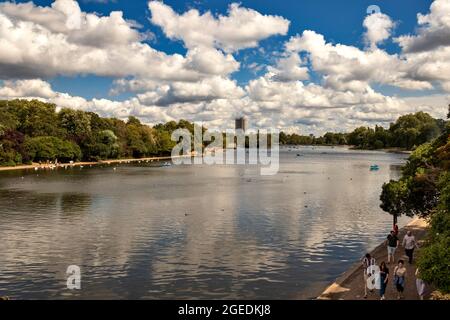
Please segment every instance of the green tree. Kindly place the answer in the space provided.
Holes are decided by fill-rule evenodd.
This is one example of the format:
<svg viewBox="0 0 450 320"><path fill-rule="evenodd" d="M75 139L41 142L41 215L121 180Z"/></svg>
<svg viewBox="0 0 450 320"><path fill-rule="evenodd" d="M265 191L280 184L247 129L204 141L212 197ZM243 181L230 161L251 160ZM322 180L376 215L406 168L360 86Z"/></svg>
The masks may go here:
<svg viewBox="0 0 450 320"><path fill-rule="evenodd" d="M58 114L59 119L61 128L63 128L67 134L67 138L74 141L79 144L83 144L91 138L92 131L91 130L91 116L87 113L79 110L75 110L67 108L63 108Z"/></svg>
<svg viewBox="0 0 450 320"><path fill-rule="evenodd" d="M450 125L447 121L444 133L432 142L421 145L412 153L402 171L402 177L397 181L391 181L384 185L381 196L381 208L396 217L403 214L410 215L418 215L429 219L431 228L425 247L421 251L418 263L422 279L432 284L445 293L450 293L450 252L448 248L450 244L450 150Z"/></svg>
<svg viewBox="0 0 450 320"><path fill-rule="evenodd" d="M393 221L395 225L397 222L397 217L403 214L412 215L410 211L408 211L407 206L407 196L408 190L405 181L396 181L392 180L388 183L383 184L382 189L382 193L380 197L381 203L380 207L385 211L393 215Z"/></svg>
<svg viewBox="0 0 450 320"><path fill-rule="evenodd" d="M171 135L172 134L167 131L161 130L163 131L158 131L157 135L158 139L158 150L159 150L161 154L170 154L173 148L176 144L175 142L171 140Z"/></svg>
<svg viewBox="0 0 450 320"><path fill-rule="evenodd" d="M120 147L119 149L118 139L114 132L110 130L101 130L96 136L95 142L89 147L90 153L90 160L110 159L117 158L119 155Z"/></svg>
<svg viewBox="0 0 450 320"><path fill-rule="evenodd" d="M0 101L0 136L2 133L2 131L9 129L14 129L14 130L18 127L19 123L17 118L9 109L8 101Z"/></svg>
<svg viewBox="0 0 450 320"><path fill-rule="evenodd" d="M370 128L366 127L360 127L355 129L355 130L348 134L348 143L357 147L365 149L369 148L369 142L371 138L374 134L374 130Z"/></svg>
<svg viewBox="0 0 450 320"><path fill-rule="evenodd" d="M171 133L178 128L186 128L190 131L194 132L194 124L186 120L174 121L152 127L145 125L136 117L130 116L126 122L122 120L113 118L103 118L92 112L63 108L57 113L55 105L34 100L12 100L10 101L0 101L0 165L12 165L37 160L72 159L74 155L78 158L78 149L81 150L81 158L87 161L111 158L138 157L165 154L170 154L174 142L170 140ZM76 150L71 150L76 145ZM206 128L202 128L203 133Z"/></svg>
<svg viewBox="0 0 450 320"><path fill-rule="evenodd" d="M0 132L0 166L14 166L20 164L29 162L29 157L27 152L23 149L23 143L25 138L23 134L15 130L11 129L8 129Z"/></svg>
<svg viewBox="0 0 450 320"><path fill-rule="evenodd" d="M35 100L28 101L26 100L13 100L7 102L7 109L13 118L17 120L17 124L16 129L25 135L30 136L57 136L61 134L61 130L58 127L57 115L55 111L56 109L56 105Z"/></svg>
<svg viewBox="0 0 450 320"><path fill-rule="evenodd" d="M60 161L64 162L72 160L77 160L81 159L81 151L78 145L70 141L62 140L56 137L46 136L42 137L35 137L26 139L24 144L26 149L30 156L31 160L36 161L46 161L48 160L53 161L57 159Z"/></svg>
<svg viewBox="0 0 450 320"><path fill-rule="evenodd" d="M395 123L391 124L389 130L391 134L391 146L400 147L410 150L415 146L417 146L433 139L439 136L441 132L437 120L433 118L428 114L423 112L416 112L418 113L401 116Z"/></svg>
<svg viewBox="0 0 450 320"><path fill-rule="evenodd" d="M450 214L449 210L450 206L450 174L448 171L442 175L439 183L440 193L440 202L435 213L432 216L430 224L431 228L429 234L429 238L418 259L418 266L421 272L422 279L427 282L433 284L444 293L450 293Z"/></svg>

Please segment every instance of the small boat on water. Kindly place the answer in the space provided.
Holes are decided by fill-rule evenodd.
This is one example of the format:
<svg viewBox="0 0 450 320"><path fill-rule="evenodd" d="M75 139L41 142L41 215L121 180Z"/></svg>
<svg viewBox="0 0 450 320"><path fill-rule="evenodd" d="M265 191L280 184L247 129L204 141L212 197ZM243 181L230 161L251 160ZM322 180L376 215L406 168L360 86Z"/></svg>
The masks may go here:
<svg viewBox="0 0 450 320"><path fill-rule="evenodd" d="M376 164L370 166L370 171L378 171L379 170L379 166Z"/></svg>

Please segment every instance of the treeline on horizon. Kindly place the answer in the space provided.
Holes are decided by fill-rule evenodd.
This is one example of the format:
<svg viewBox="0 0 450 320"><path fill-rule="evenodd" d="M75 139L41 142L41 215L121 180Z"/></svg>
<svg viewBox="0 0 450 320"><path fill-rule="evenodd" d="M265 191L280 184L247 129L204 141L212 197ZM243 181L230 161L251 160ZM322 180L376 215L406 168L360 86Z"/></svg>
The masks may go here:
<svg viewBox="0 0 450 320"><path fill-rule="evenodd" d="M358 149L367 149L371 150L387 148L397 148L405 150L411 150L420 145L436 138L445 130L446 121L442 119L435 119L428 114L423 112L416 112L418 113L404 115L398 118L395 123L391 123L388 129L377 125L373 128L361 126L349 133L338 133L328 132L322 136L318 137L311 135L285 134L284 132L280 132L280 144L291 145L351 145Z"/></svg>
<svg viewBox="0 0 450 320"><path fill-rule="evenodd" d="M57 112L56 105L35 100L13 100L9 101L0 101L0 166L11 166L41 161L53 161L57 159L59 162L78 161L96 161L104 159L131 158L138 158L170 154L175 143L171 139L171 132L178 128L186 128L193 131L193 124L181 119L178 123L174 121L152 127L143 124L135 117L129 117L126 122L115 118L104 118L92 112L63 108Z"/></svg>
<svg viewBox="0 0 450 320"><path fill-rule="evenodd" d="M171 139L172 132L180 128L187 129L193 134L194 124L186 120L172 121L151 127L140 122L136 117L130 116L127 121L114 118L104 118L93 112L62 108L57 112L57 105L36 100L0 100L0 166L8 166L58 160L59 162L78 161L96 161L110 159L137 158L166 155L170 154L175 144ZM372 149L395 147L411 149L438 136L445 126L445 121L435 119L423 112L401 116L388 130L376 125L375 129L364 127L357 128L352 133L327 133L323 137L305 136L294 134L290 135L280 132L280 144L353 145L357 148Z"/></svg>

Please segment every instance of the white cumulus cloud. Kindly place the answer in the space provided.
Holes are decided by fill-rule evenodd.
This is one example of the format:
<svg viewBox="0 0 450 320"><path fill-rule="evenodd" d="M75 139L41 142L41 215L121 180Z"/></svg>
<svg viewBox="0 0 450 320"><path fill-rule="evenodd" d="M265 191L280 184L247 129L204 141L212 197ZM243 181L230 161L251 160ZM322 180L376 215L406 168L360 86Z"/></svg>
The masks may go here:
<svg viewBox="0 0 450 320"><path fill-rule="evenodd" d="M391 18L385 14L378 12L379 13L374 13L367 16L364 20L363 25L367 30L364 35L366 43L372 48L376 48L379 43L387 39L391 36L391 32L395 25Z"/></svg>
<svg viewBox="0 0 450 320"><path fill-rule="evenodd" d="M326 131L347 131L361 125L388 124L402 114L423 110L436 117L444 117L450 97L445 91L450 92L450 47L449 41L450 11L448 0L434 0L429 13L418 15L418 28L416 33L393 38L401 50L396 55L381 49L381 43L390 41L396 24L388 15L377 13L367 16L362 22L366 30L363 36L366 47L333 42L314 30L301 30L285 42L282 48L258 47L261 41L272 36L288 34L289 21L283 17L261 13L237 4L230 5L226 14L214 14L208 11L202 13L192 9L180 14L162 2L149 1L153 28L161 28L167 38L184 42L186 52L182 54L171 54L155 49L144 40L153 30L145 30L118 11L102 16L95 13L83 12L75 0L56 0L49 6L37 6L31 2L25 3L4 2L0 4L0 99L35 98L65 107L97 112L103 116L125 119L132 114L149 124L184 118L193 121L204 121L208 127L226 128L234 125L233 119L238 115L247 115L254 127L274 126L291 131L320 134ZM59 75L85 75L109 76L114 79L110 94L131 93L131 97L123 101L116 101L112 98L90 99L53 90L48 80ZM420 90L435 90L437 94L405 98L385 95L380 88L385 86L411 90L416 93ZM233 73L240 70L242 64L252 70L262 71L266 67L266 73L242 84L232 78ZM244 53L260 52L265 59L244 58L236 52L246 48L257 48Z"/></svg>
<svg viewBox="0 0 450 320"><path fill-rule="evenodd" d="M197 9L192 9L180 15L174 11L171 7L159 1L149 1L149 7L152 15L151 19L152 23L161 27L163 31L169 38L182 40L188 48L200 46L203 47L214 47L222 49L228 52L232 52L243 48L256 47L259 41L274 35L285 35L288 30L290 22L286 19L279 16L267 15L263 15L256 11L251 9L241 7L235 3L231 4L228 11L228 15L220 15L216 17L209 11L201 15Z"/></svg>

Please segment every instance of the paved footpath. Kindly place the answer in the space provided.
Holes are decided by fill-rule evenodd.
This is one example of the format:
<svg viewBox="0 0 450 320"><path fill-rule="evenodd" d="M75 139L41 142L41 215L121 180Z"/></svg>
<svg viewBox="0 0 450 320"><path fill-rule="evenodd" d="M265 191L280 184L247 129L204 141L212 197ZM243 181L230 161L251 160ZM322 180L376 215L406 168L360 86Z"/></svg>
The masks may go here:
<svg viewBox="0 0 450 320"><path fill-rule="evenodd" d="M343 300L360 300L364 299L364 288L363 269L361 263L358 262L331 285L317 298L320 299ZM406 283L404 294L405 300L419 300L416 288L416 279L415 275L416 267L414 263L410 265L404 252L404 248L401 246L396 250L395 257L396 261L399 259L403 259L407 268ZM426 237L427 229L427 225L425 221L420 219L416 219L400 230L399 235L400 243L408 230L412 231L420 245ZM386 300L397 300L397 292L393 284L393 272L396 264L391 263L388 267L390 272L389 279L385 294ZM375 258L378 265L383 261L387 261L387 250L384 242L372 251L371 255ZM372 293L368 293L367 300L379 300L380 298L378 290L374 290ZM414 256L416 257L419 249L415 249Z"/></svg>

